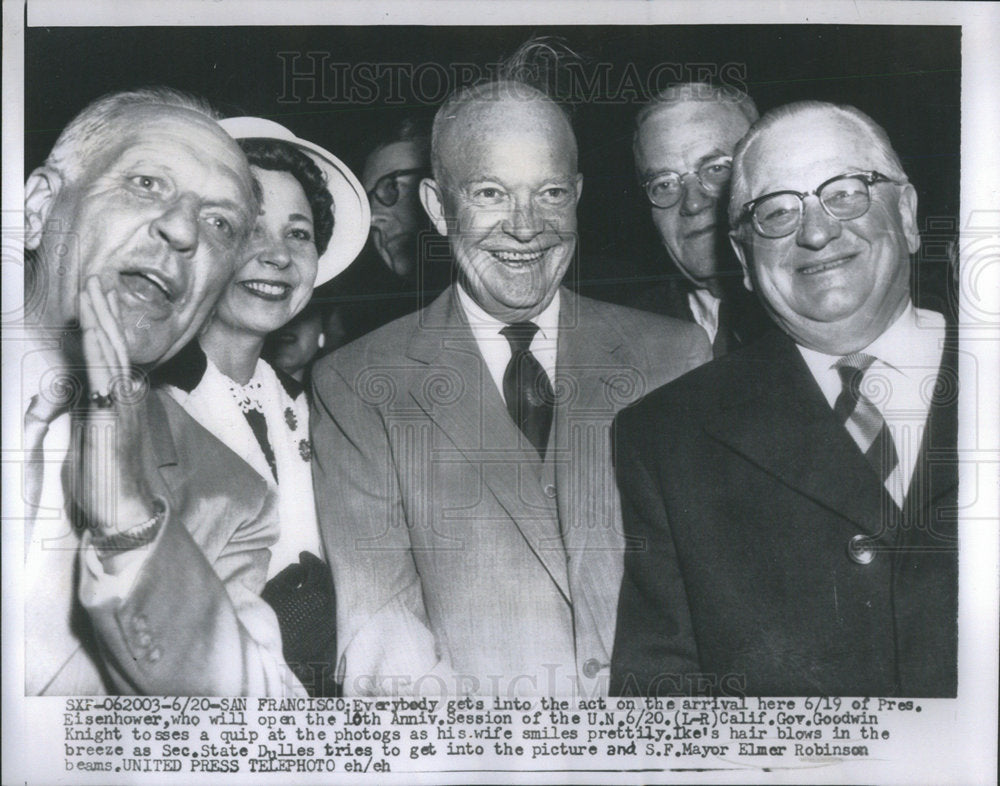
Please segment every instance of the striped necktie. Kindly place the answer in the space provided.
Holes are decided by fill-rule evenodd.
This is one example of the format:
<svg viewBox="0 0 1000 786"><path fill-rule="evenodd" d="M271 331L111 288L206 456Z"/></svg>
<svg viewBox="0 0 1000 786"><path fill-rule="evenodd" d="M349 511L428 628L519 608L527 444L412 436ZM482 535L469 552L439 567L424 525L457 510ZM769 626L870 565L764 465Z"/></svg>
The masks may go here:
<svg viewBox="0 0 1000 786"><path fill-rule="evenodd" d="M843 424L898 505L902 507L904 494L898 456L893 439L884 418L878 408L861 389L865 373L877 358L863 353L854 353L838 360L834 365L841 379L842 389L834 405L835 417Z"/></svg>

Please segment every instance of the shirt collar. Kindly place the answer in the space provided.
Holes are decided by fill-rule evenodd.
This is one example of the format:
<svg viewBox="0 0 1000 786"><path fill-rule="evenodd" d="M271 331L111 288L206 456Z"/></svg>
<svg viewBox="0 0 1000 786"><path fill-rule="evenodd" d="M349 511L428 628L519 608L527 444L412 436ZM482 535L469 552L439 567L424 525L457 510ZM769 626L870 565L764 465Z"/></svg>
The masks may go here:
<svg viewBox="0 0 1000 786"><path fill-rule="evenodd" d="M910 301L904 310L888 329L860 352L871 355L883 366L909 379L927 368L935 368L939 366L945 329L944 317L936 312L914 308ZM843 356L824 353L797 344L799 350L811 373L832 405L841 390L841 383L834 364Z"/></svg>
<svg viewBox="0 0 1000 786"><path fill-rule="evenodd" d="M940 361L941 347L938 338L944 335L944 317L936 312L914 308L911 301L897 320L863 351L875 357L883 363L906 375L915 369L932 367L936 368Z"/></svg>
<svg viewBox="0 0 1000 786"><path fill-rule="evenodd" d="M915 367L937 366L942 350L936 337L943 337L944 319L940 313L914 308L911 300L890 327L860 352L872 356L885 365L903 374ZM830 369L842 356L824 353L799 345L799 350L813 373Z"/></svg>
<svg viewBox="0 0 1000 786"><path fill-rule="evenodd" d="M456 288L459 300L474 335L477 339L486 338L493 339L498 335L500 330L508 324L490 315L467 293L460 283ZM538 325L541 337L549 341L554 340L557 336L559 313L560 294L557 290L550 304L539 314L530 321Z"/></svg>

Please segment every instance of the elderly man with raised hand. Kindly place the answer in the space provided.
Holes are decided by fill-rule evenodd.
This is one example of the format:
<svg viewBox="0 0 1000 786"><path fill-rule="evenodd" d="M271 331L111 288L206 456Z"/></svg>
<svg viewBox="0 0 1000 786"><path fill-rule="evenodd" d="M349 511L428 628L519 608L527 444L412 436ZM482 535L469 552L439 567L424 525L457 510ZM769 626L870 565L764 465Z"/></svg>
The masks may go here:
<svg viewBox="0 0 1000 786"><path fill-rule="evenodd" d="M757 122L736 149L730 212L733 242L746 277L780 329L652 394L617 417L617 465L626 533L646 544L627 556L612 669L612 690L617 693L730 692L754 695L851 695L956 696L957 588L956 347L954 331L938 313L915 308L910 295L910 255L918 250L917 197L883 129L856 108L804 101L776 109Z"/></svg>
<svg viewBox="0 0 1000 786"><path fill-rule="evenodd" d="M561 285L576 250L576 206L582 190L574 133L564 112L540 91L517 82L501 80L466 89L443 104L435 119L432 148L433 177L421 183L421 200L437 230L448 238L460 279L429 306L382 328L322 360L314 370L314 467L321 527L332 562L338 600L340 659L346 693L472 693L504 695L593 694L605 693L624 545L610 459L609 423L617 410L651 388L705 361L710 351L703 333L692 325L579 297Z"/></svg>
<svg viewBox="0 0 1000 786"><path fill-rule="evenodd" d="M272 498L263 480L165 395L149 391L142 374L177 352L196 334L239 261L259 208L259 194L244 156L204 102L163 87L112 94L90 104L66 127L44 164L30 174L25 187L26 253L29 259L22 380L25 418L26 586L26 692L30 695L74 695L110 692L169 694L278 694L303 691L282 660L280 635L274 614L258 595L267 576L268 547L278 536Z"/></svg>
<svg viewBox="0 0 1000 786"><path fill-rule="evenodd" d="M704 328L713 347L713 355L717 358L759 336L770 324L755 297L742 287L738 261L732 254L725 231L733 149L759 115L752 99L743 92L705 83L684 83L666 87L638 112L633 142L635 165L659 237L679 273L647 289L634 301L633 306L695 323Z"/></svg>

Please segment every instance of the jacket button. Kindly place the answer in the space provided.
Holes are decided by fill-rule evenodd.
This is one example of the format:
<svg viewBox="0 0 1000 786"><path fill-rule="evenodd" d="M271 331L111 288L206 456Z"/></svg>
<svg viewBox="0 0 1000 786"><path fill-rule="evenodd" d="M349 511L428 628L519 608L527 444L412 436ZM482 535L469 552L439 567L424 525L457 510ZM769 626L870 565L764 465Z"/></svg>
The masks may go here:
<svg viewBox="0 0 1000 786"><path fill-rule="evenodd" d="M148 660L153 663L157 662L161 656L160 648L154 647L148 654Z"/></svg>
<svg viewBox="0 0 1000 786"><path fill-rule="evenodd" d="M148 647L151 643L152 639L148 632L142 631L137 636L137 641L139 645L144 648Z"/></svg>
<svg viewBox="0 0 1000 786"><path fill-rule="evenodd" d="M868 536L859 534L852 537L848 543L847 549L849 558L857 564L862 565L870 564L874 559L876 554L873 542Z"/></svg>
<svg viewBox="0 0 1000 786"><path fill-rule="evenodd" d="M547 497L552 498L556 497L557 491L555 485L551 484L547 484L544 488L544 492Z"/></svg>
<svg viewBox="0 0 1000 786"><path fill-rule="evenodd" d="M590 658L584 662L582 671L584 676L589 679L594 679L602 668L606 668L610 666L610 664L602 664L597 658Z"/></svg>
<svg viewBox="0 0 1000 786"><path fill-rule="evenodd" d="M145 631L148 627L148 623L146 617L143 615L137 615L132 618L132 622L133 626L136 631Z"/></svg>

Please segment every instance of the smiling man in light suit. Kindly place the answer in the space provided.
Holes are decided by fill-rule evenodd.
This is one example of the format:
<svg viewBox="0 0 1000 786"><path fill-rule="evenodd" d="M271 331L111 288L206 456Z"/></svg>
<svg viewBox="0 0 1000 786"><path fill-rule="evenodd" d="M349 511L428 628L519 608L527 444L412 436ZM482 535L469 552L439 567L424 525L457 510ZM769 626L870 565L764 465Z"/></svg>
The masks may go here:
<svg viewBox="0 0 1000 786"><path fill-rule="evenodd" d="M593 695L606 692L624 543L610 459L609 425L615 412L645 392L707 360L710 350L702 331L692 325L583 298L560 286L576 250L576 208L583 186L573 131L564 112L537 89L505 80L467 89L443 104L433 125L433 179L422 181L421 200L437 230L448 237L459 279L432 304L336 352L315 368L314 463L320 520L337 587L341 669L346 693L472 693L506 695Z"/></svg>

